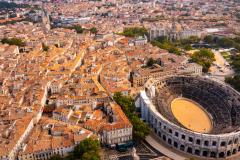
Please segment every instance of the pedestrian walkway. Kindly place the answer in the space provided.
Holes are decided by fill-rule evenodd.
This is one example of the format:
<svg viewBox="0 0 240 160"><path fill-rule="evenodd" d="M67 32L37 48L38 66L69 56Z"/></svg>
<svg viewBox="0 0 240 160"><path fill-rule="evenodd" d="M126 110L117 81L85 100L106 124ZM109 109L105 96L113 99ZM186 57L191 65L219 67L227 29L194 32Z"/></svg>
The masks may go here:
<svg viewBox="0 0 240 160"><path fill-rule="evenodd" d="M154 148L165 155L166 156L174 160L186 160L187 157L181 156L183 155L179 155L175 153L168 148L160 144L156 138L151 135L150 135L148 136L147 136L145 140Z"/></svg>

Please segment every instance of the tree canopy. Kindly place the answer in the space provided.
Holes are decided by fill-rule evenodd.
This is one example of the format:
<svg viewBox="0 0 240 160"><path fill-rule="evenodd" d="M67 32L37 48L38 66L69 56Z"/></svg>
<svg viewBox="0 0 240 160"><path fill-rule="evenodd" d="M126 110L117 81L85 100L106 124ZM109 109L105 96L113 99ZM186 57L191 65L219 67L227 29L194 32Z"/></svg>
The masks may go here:
<svg viewBox="0 0 240 160"><path fill-rule="evenodd" d="M214 60L215 62L215 57L213 52L212 51L208 49L203 48L198 51L194 52L195 53L191 55L192 60L197 63L203 67L203 71L206 72L207 72L213 62Z"/></svg>
<svg viewBox="0 0 240 160"><path fill-rule="evenodd" d="M90 27L90 31L92 34L96 34L98 31L96 27L92 27L91 29Z"/></svg>
<svg viewBox="0 0 240 160"><path fill-rule="evenodd" d="M132 27L130 28L125 28L121 34L122 35L126 36L127 37L135 37L147 35L148 33L147 29L143 27Z"/></svg>
<svg viewBox="0 0 240 160"><path fill-rule="evenodd" d="M77 160L75 159L82 160L98 160L102 159L100 157L99 151L100 153L100 144L98 140L92 138L88 138L82 141L75 147L73 152L68 154L68 156L64 157L59 156L61 155L54 155L49 159L52 160Z"/></svg>
<svg viewBox="0 0 240 160"><path fill-rule="evenodd" d="M134 139L140 140L145 138L150 132L150 128L142 121L141 120L138 116L135 110L135 103L133 99L129 96L125 96L123 95L119 92L118 92L114 94L114 99L121 107L124 112L131 122L133 126L133 135Z"/></svg>
<svg viewBox="0 0 240 160"><path fill-rule="evenodd" d="M81 34L79 33L83 33L84 29L85 28L81 28L83 27L79 25L73 25L75 26L65 27L68 29L74 29L77 33Z"/></svg>
<svg viewBox="0 0 240 160"><path fill-rule="evenodd" d="M148 67L150 67L154 65L155 64L161 65L162 61L161 63L161 59L158 59L156 60L151 57L151 58L148 59L146 65Z"/></svg>
<svg viewBox="0 0 240 160"><path fill-rule="evenodd" d="M169 41L166 36L160 36L151 42L152 45L157 46L162 49L168 50L169 53L174 53L172 54L180 55L182 54L181 49L186 50L191 50L192 48L191 44L198 43L200 40L201 39L196 36L190 36L189 38L177 40Z"/></svg>
<svg viewBox="0 0 240 160"><path fill-rule="evenodd" d="M99 153L100 149L100 145L99 141L91 138L88 138L80 142L80 144L75 147L74 150L73 154L74 156L75 157L81 160L100 160L100 155Z"/></svg>
<svg viewBox="0 0 240 160"><path fill-rule="evenodd" d="M238 91L240 92L240 75L236 75L233 77L229 77L225 79L225 82L229 84Z"/></svg>
<svg viewBox="0 0 240 160"><path fill-rule="evenodd" d="M22 47L20 46L25 46L25 42L22 42L24 41L18 38L4 38L0 41L4 44L6 44L19 46Z"/></svg>
<svg viewBox="0 0 240 160"><path fill-rule="evenodd" d="M228 48L234 48L238 50L239 52L240 50L240 37L231 38L225 37L216 37L215 35L215 37L211 35L209 35L203 38L205 39L203 41L206 43L211 44L217 47Z"/></svg>

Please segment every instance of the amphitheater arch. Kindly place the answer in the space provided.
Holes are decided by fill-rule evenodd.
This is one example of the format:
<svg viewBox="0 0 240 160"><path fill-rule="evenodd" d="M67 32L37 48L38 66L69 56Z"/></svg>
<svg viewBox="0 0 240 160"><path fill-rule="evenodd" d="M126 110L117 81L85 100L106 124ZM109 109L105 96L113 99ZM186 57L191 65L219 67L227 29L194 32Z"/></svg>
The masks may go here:
<svg viewBox="0 0 240 160"><path fill-rule="evenodd" d="M178 148L178 144L175 140L174 142L174 147L177 148Z"/></svg>
<svg viewBox="0 0 240 160"><path fill-rule="evenodd" d="M209 145L209 141L204 141L204 145L207 146Z"/></svg>
<svg viewBox="0 0 240 160"><path fill-rule="evenodd" d="M210 154L211 159L212 158L216 158L216 152L212 151Z"/></svg>
<svg viewBox="0 0 240 160"><path fill-rule="evenodd" d="M155 128L154 127L154 132L157 133L157 129Z"/></svg>
<svg viewBox="0 0 240 160"><path fill-rule="evenodd" d="M237 152L237 150L235 149L233 149L232 154L236 154Z"/></svg>
<svg viewBox="0 0 240 160"><path fill-rule="evenodd" d="M222 141L221 144L222 147L226 146L226 142L224 141Z"/></svg>
<svg viewBox="0 0 240 160"><path fill-rule="evenodd" d="M203 151L202 156L207 157L208 155L208 151Z"/></svg>
<svg viewBox="0 0 240 160"><path fill-rule="evenodd" d="M163 140L166 141L166 135L163 135Z"/></svg>
<svg viewBox="0 0 240 160"><path fill-rule="evenodd" d="M227 156L231 156L231 151L229 151L231 150L227 151Z"/></svg>
<svg viewBox="0 0 240 160"><path fill-rule="evenodd" d="M185 146L184 145L180 145L180 150L185 151Z"/></svg>
<svg viewBox="0 0 240 160"><path fill-rule="evenodd" d="M172 145L172 139L169 138L168 140L168 144L171 145Z"/></svg>
<svg viewBox="0 0 240 160"><path fill-rule="evenodd" d="M193 149L190 147L188 147L187 150L188 153L192 154Z"/></svg>
<svg viewBox="0 0 240 160"><path fill-rule="evenodd" d="M234 141L235 145L236 144L238 143L238 139L237 137Z"/></svg>
<svg viewBox="0 0 240 160"><path fill-rule="evenodd" d="M159 124L159 129L161 126L161 122L157 123Z"/></svg>
<svg viewBox="0 0 240 160"><path fill-rule="evenodd" d="M179 135L179 134L176 130L175 135L177 138Z"/></svg>
<svg viewBox="0 0 240 160"><path fill-rule="evenodd" d="M191 137L190 136L188 140L190 141L188 142L193 142L193 138Z"/></svg>
<svg viewBox="0 0 240 160"><path fill-rule="evenodd" d="M161 132L159 130L158 135L161 139Z"/></svg>
<svg viewBox="0 0 240 160"><path fill-rule="evenodd" d="M200 150L196 149L194 153L194 154L199 156L200 154Z"/></svg>
<svg viewBox="0 0 240 160"><path fill-rule="evenodd" d="M224 152L220 152L219 154L219 158L224 158L225 157L225 153Z"/></svg>
<svg viewBox="0 0 240 160"><path fill-rule="evenodd" d="M212 141L212 146L217 146L217 142L216 141Z"/></svg>
<svg viewBox="0 0 240 160"><path fill-rule="evenodd" d="M197 145L200 145L201 144L201 140L199 139L197 139L196 142Z"/></svg>

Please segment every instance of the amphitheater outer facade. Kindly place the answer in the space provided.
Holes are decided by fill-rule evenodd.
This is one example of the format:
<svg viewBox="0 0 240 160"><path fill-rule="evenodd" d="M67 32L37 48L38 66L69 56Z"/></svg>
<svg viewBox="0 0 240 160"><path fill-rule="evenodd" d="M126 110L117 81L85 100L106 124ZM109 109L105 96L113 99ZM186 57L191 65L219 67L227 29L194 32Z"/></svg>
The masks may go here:
<svg viewBox="0 0 240 160"><path fill-rule="evenodd" d="M145 90L140 92L140 95L136 102L137 107L141 107L141 116L144 121L149 124L149 125L163 142L178 150L195 156L209 158L226 158L240 153L240 128L239 130L240 122L240 97L239 93L229 86L223 83L222 83L202 77L184 76L172 76L159 79L150 79L145 85ZM211 132L207 133L200 133L189 130L180 125L174 117L169 109L170 107L170 103L173 99L179 97L185 97L200 103L210 115L213 123L213 128Z"/></svg>

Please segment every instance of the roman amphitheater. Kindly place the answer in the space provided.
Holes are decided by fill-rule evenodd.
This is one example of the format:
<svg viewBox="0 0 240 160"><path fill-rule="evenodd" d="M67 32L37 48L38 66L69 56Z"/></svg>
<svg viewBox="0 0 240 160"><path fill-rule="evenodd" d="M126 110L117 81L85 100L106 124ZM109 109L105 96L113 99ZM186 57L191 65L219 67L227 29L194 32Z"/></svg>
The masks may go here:
<svg viewBox="0 0 240 160"><path fill-rule="evenodd" d="M150 79L145 85L145 90L141 92L136 104L141 108L141 113L142 119L146 121L151 127L155 133L161 140L163 142L180 151L193 156L204 158L215 158L224 159L236 155L240 152L240 94L229 86L221 82L203 77L187 76L171 76L159 79Z"/></svg>

